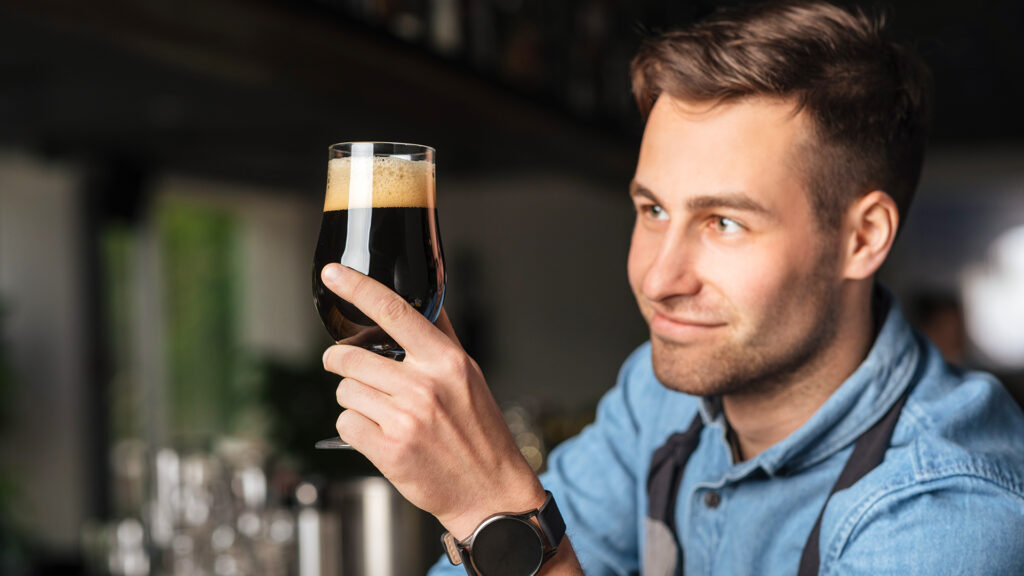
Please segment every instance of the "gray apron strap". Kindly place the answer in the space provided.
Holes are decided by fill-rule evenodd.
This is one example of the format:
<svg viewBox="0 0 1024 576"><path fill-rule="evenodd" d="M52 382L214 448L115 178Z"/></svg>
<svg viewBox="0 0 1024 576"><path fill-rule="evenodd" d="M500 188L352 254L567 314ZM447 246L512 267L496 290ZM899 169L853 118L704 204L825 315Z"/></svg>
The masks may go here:
<svg viewBox="0 0 1024 576"><path fill-rule="evenodd" d="M677 498L686 464L698 444L703 424L698 412L686 433L674 433L653 455L647 483L649 503L645 527L645 540L643 564L645 576L681 576L683 568L683 553L675 527L675 512Z"/></svg>
<svg viewBox="0 0 1024 576"><path fill-rule="evenodd" d="M703 425L698 413L686 432L673 434L653 455L647 483L649 504L645 538L643 563L645 576L684 576L684 553L675 529L675 513L677 498L686 464L697 446ZM829 495L848 488L882 462L903 406L909 393L909 388L881 419L859 438L849 459L840 474ZM818 573L820 561L819 554L820 526L825 507L823 507L805 545L799 567L798 576L812 576Z"/></svg>

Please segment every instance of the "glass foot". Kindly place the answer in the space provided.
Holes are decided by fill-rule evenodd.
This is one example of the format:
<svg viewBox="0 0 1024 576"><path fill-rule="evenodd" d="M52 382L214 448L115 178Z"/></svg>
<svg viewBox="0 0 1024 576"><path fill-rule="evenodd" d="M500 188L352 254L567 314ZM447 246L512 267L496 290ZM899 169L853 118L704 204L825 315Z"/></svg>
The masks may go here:
<svg viewBox="0 0 1024 576"><path fill-rule="evenodd" d="M370 345L367 349L377 354L400 362L404 360L406 353L403 349L397 347L397 345L391 344L386 344L380 345Z"/></svg>
<svg viewBox="0 0 1024 576"><path fill-rule="evenodd" d="M315 445L315 449L339 449L352 450L351 446L339 437L335 437L333 438L325 439L317 442Z"/></svg>

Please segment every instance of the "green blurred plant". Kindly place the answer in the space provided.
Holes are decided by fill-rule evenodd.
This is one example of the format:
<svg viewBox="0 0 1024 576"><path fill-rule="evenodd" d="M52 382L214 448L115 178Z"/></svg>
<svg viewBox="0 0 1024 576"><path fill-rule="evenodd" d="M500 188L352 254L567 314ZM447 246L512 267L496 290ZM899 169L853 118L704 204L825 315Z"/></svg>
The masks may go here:
<svg viewBox="0 0 1024 576"><path fill-rule="evenodd" d="M239 292L237 224L227 212L199 204L180 201L167 203L159 212L158 224L164 251L164 269L169 379L170 423L174 437L197 438L210 437L227 432L239 398L233 394L236 382L239 353L237 327Z"/></svg>

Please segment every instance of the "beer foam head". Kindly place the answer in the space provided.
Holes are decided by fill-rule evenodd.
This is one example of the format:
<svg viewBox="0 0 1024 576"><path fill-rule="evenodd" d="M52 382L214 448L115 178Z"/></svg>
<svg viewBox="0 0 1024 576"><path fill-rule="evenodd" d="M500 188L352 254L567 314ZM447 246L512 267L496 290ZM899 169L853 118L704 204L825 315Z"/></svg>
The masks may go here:
<svg viewBox="0 0 1024 576"><path fill-rule="evenodd" d="M425 208L433 207L434 189L434 164L426 161L415 161L397 157L358 156L330 159L328 167L327 189L324 211L374 207L378 208L397 207Z"/></svg>

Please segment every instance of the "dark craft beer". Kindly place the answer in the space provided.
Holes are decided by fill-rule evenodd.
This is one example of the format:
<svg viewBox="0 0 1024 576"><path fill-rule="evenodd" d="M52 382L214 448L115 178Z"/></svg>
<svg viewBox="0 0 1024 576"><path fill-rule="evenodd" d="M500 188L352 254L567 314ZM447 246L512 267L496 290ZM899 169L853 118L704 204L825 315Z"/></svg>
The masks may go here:
<svg viewBox="0 0 1024 576"><path fill-rule="evenodd" d="M328 263L339 262L379 281L393 290L432 322L439 314L443 298L445 273L434 198L434 168L432 163L393 157L335 158L329 162L328 183L322 223L315 253L312 274L315 305L331 337L338 342L357 345L385 354L399 348L393 340L360 310L338 297L322 284L321 271Z"/></svg>

